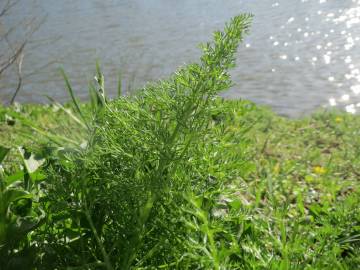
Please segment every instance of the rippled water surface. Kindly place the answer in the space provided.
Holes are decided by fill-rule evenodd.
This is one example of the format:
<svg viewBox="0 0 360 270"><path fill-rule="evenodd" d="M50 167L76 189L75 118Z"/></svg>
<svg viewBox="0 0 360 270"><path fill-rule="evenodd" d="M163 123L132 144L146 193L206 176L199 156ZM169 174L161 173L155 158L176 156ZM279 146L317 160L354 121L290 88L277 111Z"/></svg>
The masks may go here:
<svg viewBox="0 0 360 270"><path fill-rule="evenodd" d="M201 53L196 44L210 40L212 30L221 29L225 22L235 15L244 12L249 12L255 15L251 32L238 52L238 65L232 73L236 85L222 96L234 98L246 98L262 104L270 105L278 112L285 115L296 116L308 113L320 106L338 106L353 114L360 109L360 0L181 0L76 0L39 0L31 4L26 1L14 11L7 23L25 16L47 16L47 20L33 37L33 40L26 49L23 71L25 75L40 69L36 74L26 77L18 102L46 102L44 95L49 95L61 101L68 99L57 67L63 66L69 75L79 96L85 98L87 94L87 85L93 74L96 60L100 60L106 76L108 92L115 94L117 75L121 70L125 90L140 87L148 81L166 77L179 66L197 60ZM14 86L14 78L11 74L0 80L0 99L4 101L8 100ZM55 62L46 68L40 68L50 62Z"/></svg>

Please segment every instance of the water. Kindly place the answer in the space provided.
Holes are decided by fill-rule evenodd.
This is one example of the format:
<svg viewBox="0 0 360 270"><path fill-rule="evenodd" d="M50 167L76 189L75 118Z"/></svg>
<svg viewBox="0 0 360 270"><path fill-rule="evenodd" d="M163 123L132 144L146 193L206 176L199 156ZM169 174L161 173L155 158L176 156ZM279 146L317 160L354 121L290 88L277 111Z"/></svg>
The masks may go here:
<svg viewBox="0 0 360 270"><path fill-rule="evenodd" d="M228 98L246 98L261 104L269 105L280 114L290 116L298 116L309 113L320 106L337 106L351 113L360 112L360 0L196 0L117 0L61 0L39 0L34 2L26 1L14 10L5 23L10 24L20 18L47 16L47 20L33 36L32 41L27 47L23 67L25 78L23 88L17 100L21 102L46 102L44 95L49 95L60 101L68 100L58 69L61 65L66 70L79 96L85 99L87 95L87 86L94 73L96 59L100 61L106 76L106 84L109 93L115 96L118 72L122 73L124 90L143 86L146 82L166 77L180 66L197 60L201 53L196 44L208 41L214 29L222 29L225 22L235 15L244 12L249 12L255 15L251 33L239 49L237 67L231 72L236 85L229 91L221 94ZM0 99L4 102L10 98L16 79L10 73L0 80ZM53 63L45 68L40 68L50 62Z"/></svg>

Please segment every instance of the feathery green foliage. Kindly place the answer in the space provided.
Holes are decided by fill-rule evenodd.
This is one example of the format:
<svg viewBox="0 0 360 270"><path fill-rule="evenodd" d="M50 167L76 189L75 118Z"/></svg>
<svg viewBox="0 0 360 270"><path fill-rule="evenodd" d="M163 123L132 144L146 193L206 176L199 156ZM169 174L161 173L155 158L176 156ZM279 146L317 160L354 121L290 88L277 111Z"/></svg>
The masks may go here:
<svg viewBox="0 0 360 270"><path fill-rule="evenodd" d="M214 44L203 44L204 53L199 64L193 64L179 70L168 80L149 85L134 97L121 97L114 101L106 104L103 112L93 129L87 150L79 156L72 157L71 163L78 163L71 171L71 176L55 177L62 174L54 174L55 192L64 191L62 201L67 201L72 205L76 205L76 215L82 214L86 219L87 227L77 229L88 229L91 237L96 240L87 243L88 255L97 250L107 268L128 269L136 265L140 266L150 262L160 265L175 261L181 265L181 256L171 255L172 251L179 255L180 247L171 241L184 242L187 236L181 228L181 224L171 224L173 203L188 204L183 195L193 190L200 194L204 188L205 183L211 176L204 163L204 168L195 167L191 159L196 159L202 156L201 151L202 141L208 130L213 110L219 110L219 106L215 106L214 97L219 92L229 88L231 83L228 71L234 64L235 59L234 54L243 35L248 29L250 16L243 15L234 18L226 27L224 32L216 32L214 36ZM169 225L180 229L177 238L171 239L171 235L177 231L168 232ZM97 68L98 83L103 94L103 78L99 68ZM58 193L54 200L59 203ZM165 258L157 255L166 254ZM218 268L218 261L214 266ZM154 239L156 233L158 239Z"/></svg>

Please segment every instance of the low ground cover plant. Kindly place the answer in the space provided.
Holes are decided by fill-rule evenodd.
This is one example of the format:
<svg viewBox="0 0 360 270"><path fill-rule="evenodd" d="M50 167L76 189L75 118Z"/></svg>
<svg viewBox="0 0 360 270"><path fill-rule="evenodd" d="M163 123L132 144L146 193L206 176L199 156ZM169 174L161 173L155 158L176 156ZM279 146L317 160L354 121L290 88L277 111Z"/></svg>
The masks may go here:
<svg viewBox="0 0 360 270"><path fill-rule="evenodd" d="M359 266L360 241L359 178L360 156L359 117L333 112L319 113L304 120L291 120L280 117L247 101L225 101L215 96L231 86L229 70L235 63L235 53L239 43L249 28L251 16L242 14L232 19L223 32L214 32L214 42L202 45L203 55L200 62L180 69L167 80L148 85L133 96L111 100L106 97L104 77L98 66L95 82L90 88L91 103L79 105L65 73L64 78L73 103L72 108L56 103L48 107L34 106L0 109L1 123L0 137L6 144L0 149L1 177L1 202L0 244L1 266L5 269L355 269ZM33 222L22 233L20 239L10 245L3 235L15 234L13 228L21 228L24 219ZM19 144L27 144L26 149L14 150ZM34 144L31 134L37 134L39 140Z"/></svg>

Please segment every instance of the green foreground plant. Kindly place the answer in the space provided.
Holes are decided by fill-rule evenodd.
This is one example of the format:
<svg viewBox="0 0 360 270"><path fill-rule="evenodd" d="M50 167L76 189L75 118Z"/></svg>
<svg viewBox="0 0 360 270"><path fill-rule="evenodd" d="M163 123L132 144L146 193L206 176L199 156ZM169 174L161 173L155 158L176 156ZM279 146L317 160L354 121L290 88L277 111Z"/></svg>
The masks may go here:
<svg viewBox="0 0 360 270"><path fill-rule="evenodd" d="M103 77L98 68L97 82L102 99L101 106L92 122L86 123L90 133L87 149L72 157L69 164L77 163L76 167L68 168L53 166L53 179L47 180L57 185L49 195L56 194L51 206L56 207L58 203L69 202L61 208L73 209L74 214L68 220L76 232L77 241L85 241L87 248L82 258L73 258L72 264L102 264L108 269L128 269L149 264L165 266L170 263L180 268L193 266L197 263L184 257L187 236L183 222L174 220L174 203L184 207L190 203L183 196L191 191L201 194L209 177L213 177L214 187L222 182L209 174L209 161L201 162L203 144L201 140L208 135L211 117L220 107L215 105L214 96L221 91L229 88L231 84L228 69L234 65L234 55L244 32L248 29L250 16L243 15L234 18L223 32L216 32L214 36L214 45L208 44L203 45L204 54L200 64L193 64L181 69L168 80L149 85L133 98L121 97L109 103L105 100ZM221 262L217 258L211 257L204 266L220 269ZM55 223L50 226L60 230L58 242L63 238L61 234L67 228ZM79 115L83 115L73 95L71 95ZM215 252L214 242L210 241L209 249ZM68 91L73 92L67 79Z"/></svg>
<svg viewBox="0 0 360 270"><path fill-rule="evenodd" d="M43 161L30 153L23 148L19 148L20 155L22 159L23 169L12 174L6 173L1 165L10 149L0 146L0 239L0 265L6 269L15 269L24 265L32 266L31 256L34 243L28 238L28 234L40 227L44 220L45 214L38 205L41 194L39 186L41 182L45 177L39 169Z"/></svg>

